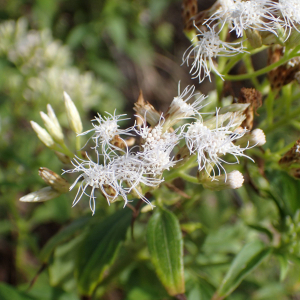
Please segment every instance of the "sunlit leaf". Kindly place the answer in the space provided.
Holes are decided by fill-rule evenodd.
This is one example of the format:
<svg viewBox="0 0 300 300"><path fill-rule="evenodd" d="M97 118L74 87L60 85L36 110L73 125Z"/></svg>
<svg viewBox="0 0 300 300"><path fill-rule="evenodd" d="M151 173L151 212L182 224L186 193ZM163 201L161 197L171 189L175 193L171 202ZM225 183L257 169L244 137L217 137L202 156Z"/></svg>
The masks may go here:
<svg viewBox="0 0 300 300"><path fill-rule="evenodd" d="M174 214L166 210L158 209L151 218L148 225L147 234L147 240L152 262L159 278L167 290L170 295L175 295L184 293L185 289L183 269L183 245L182 236L178 220Z"/></svg>

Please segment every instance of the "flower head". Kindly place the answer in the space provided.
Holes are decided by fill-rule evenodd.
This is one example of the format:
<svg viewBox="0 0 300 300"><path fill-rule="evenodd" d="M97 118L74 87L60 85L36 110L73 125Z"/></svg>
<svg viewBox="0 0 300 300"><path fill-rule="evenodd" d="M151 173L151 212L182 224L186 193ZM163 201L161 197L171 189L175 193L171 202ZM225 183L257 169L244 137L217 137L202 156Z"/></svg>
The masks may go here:
<svg viewBox="0 0 300 300"><path fill-rule="evenodd" d="M146 121L144 121L142 125L139 129L135 129L135 131L143 140L142 147L145 152L149 150L159 149L163 151L171 146L172 150L177 143L178 143L179 139L175 131L170 132L166 127L165 120L163 116L161 116L161 118L159 122L159 124L154 127L153 128L146 125Z"/></svg>
<svg viewBox="0 0 300 300"><path fill-rule="evenodd" d="M298 27L300 24L300 2L297 0L279 0L279 2L273 4L274 8L277 8L280 15L282 16L283 20L283 26L286 34L288 31L287 38L290 36L292 28L293 28L299 32L299 28Z"/></svg>
<svg viewBox="0 0 300 300"><path fill-rule="evenodd" d="M178 85L178 96L173 99L167 112L166 117L167 120L171 119L172 120L170 126L171 126L179 120L179 119L191 117L197 114L199 115L199 110L203 107L202 102L206 97L202 95L201 95L193 102L190 101L193 97L199 95L199 93L194 94L195 88L192 84L192 86L188 86L184 89L182 93L180 93L180 85Z"/></svg>
<svg viewBox="0 0 300 300"><path fill-rule="evenodd" d="M232 128L236 125L233 118L225 125L223 124L219 125L217 117L215 129L208 128L202 121L198 121L189 125L185 137L187 146L189 149L191 154L197 153L197 159L199 168L199 172L204 169L210 177L211 170L213 173L213 179L215 176L214 166L217 166L219 176L221 173L221 168L226 173L222 163L228 163L221 157L227 154L231 154L235 157L237 164L239 161L237 156L247 156L242 152L246 149L236 145L232 142L241 137L245 134L246 130L242 130L241 132L232 131Z"/></svg>
<svg viewBox="0 0 300 300"><path fill-rule="evenodd" d="M221 26L221 30L227 22L231 30L236 32L237 37L243 36L243 31L249 29L255 29L261 31L269 31L277 35L275 31L277 27L277 19L274 15L276 10L273 6L273 1L267 0L253 0L249 1L237 0L220 0L221 7L204 23L211 23L217 21Z"/></svg>
<svg viewBox="0 0 300 300"><path fill-rule="evenodd" d="M101 147L101 152L107 157L109 157L109 153L115 150L121 150L117 145L113 143L115 138L120 135L132 135L128 132L132 130L132 126L126 129L120 129L118 122L128 120L127 118L121 118L127 115L118 115L106 113L109 115L104 117L99 114L92 121L96 122L92 124L94 128L80 134L83 135L93 131L95 132L92 138L95 143L95 149L97 150L98 147ZM126 142L121 138L121 139L126 147Z"/></svg>
<svg viewBox="0 0 300 300"><path fill-rule="evenodd" d="M191 66L190 72L193 76L193 78L199 78L199 82L202 82L207 76L211 81L210 72L213 70L218 76L223 77L218 71L214 64L214 60L219 56L232 56L237 54L243 52L243 48L241 43L230 43L224 42L220 39L218 34L214 30L209 27L207 31L202 32L199 28L196 27L199 33L197 36L199 40L190 46L185 52L183 56L183 64L185 61L189 67L189 60L193 59ZM240 45L239 47L235 48L236 45Z"/></svg>
<svg viewBox="0 0 300 300"><path fill-rule="evenodd" d="M69 170L65 170L64 173L71 173L82 172L77 178L70 188L71 191L76 185L81 178L83 178L78 189L77 193L73 202L73 207L77 204L84 194L89 196L90 200L90 207L94 215L95 209L95 198L94 193L95 189L99 189L106 198L109 205L118 195L118 186L113 173L111 169L107 166L98 164L94 162L90 159L86 160L75 158L72 162L74 169ZM92 189L89 195L85 192L89 185Z"/></svg>

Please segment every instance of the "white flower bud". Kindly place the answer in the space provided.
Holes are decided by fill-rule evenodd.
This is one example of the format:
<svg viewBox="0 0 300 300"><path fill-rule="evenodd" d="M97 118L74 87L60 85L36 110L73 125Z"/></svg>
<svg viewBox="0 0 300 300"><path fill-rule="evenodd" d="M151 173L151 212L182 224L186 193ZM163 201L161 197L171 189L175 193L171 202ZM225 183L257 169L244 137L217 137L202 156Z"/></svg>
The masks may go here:
<svg viewBox="0 0 300 300"><path fill-rule="evenodd" d="M41 117L43 120L46 128L54 140L62 145L64 137L60 125L58 128L57 124L52 121L50 117L43 112L40 112Z"/></svg>
<svg viewBox="0 0 300 300"><path fill-rule="evenodd" d="M41 190L33 192L22 197L19 200L23 202L41 202L53 199L59 196L62 193L60 193L52 188L53 187L47 186L49 187L42 188Z"/></svg>
<svg viewBox="0 0 300 300"><path fill-rule="evenodd" d="M65 92L64 91L65 109L66 107L67 116L69 123L70 127L76 134L80 134L81 133L83 129L81 119L78 111L74 103L71 99L69 95Z"/></svg>
<svg viewBox="0 0 300 300"><path fill-rule="evenodd" d="M53 109L50 104L47 104L47 113L49 117L55 125L61 129L60 123L59 122L57 118Z"/></svg>
<svg viewBox="0 0 300 300"><path fill-rule="evenodd" d="M261 146L265 144L266 142L266 137L262 129L257 128L248 134L245 134L244 136L237 140L235 144L240 146L243 147L248 147Z"/></svg>
<svg viewBox="0 0 300 300"><path fill-rule="evenodd" d="M213 180L209 177L202 180L201 181L201 185L202 183L203 187L208 189L218 191L226 189L236 189L240 188L243 184L244 180L243 176L239 171L235 170L226 175L226 174L221 175L217 176L214 177Z"/></svg>
<svg viewBox="0 0 300 300"><path fill-rule="evenodd" d="M266 137L262 129L257 128L251 132L249 143L250 141L250 147L252 143L254 145L260 146L264 145L266 142Z"/></svg>
<svg viewBox="0 0 300 300"><path fill-rule="evenodd" d="M48 132L43 128L35 122L34 121L30 121L31 125L33 129L36 133L38 137L46 146L50 148L54 148L55 146L55 144L52 138Z"/></svg>

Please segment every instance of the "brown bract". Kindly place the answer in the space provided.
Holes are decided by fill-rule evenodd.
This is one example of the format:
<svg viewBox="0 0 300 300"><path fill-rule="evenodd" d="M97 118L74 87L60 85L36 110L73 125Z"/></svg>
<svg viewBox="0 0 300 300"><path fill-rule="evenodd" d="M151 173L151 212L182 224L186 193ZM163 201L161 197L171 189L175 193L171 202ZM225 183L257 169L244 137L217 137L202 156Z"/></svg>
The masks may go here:
<svg viewBox="0 0 300 300"><path fill-rule="evenodd" d="M253 88L245 88L245 87L241 89L239 99L238 98L238 103L250 103L250 104L246 110L244 112L244 116L245 114L246 118L241 125L241 127L250 130L253 128L254 112L257 114L256 112L258 107L259 108L262 104L262 97L261 93Z"/></svg>
<svg viewBox="0 0 300 300"><path fill-rule="evenodd" d="M278 90L282 88L282 86L286 85L292 82L295 78L296 73L300 71L300 57L296 57L292 59L289 62L274 69L268 73L268 78L270 82L272 90ZM284 49L283 47L276 45L278 46L270 47L269 50L268 64L270 65L277 62L278 61L283 57L283 53Z"/></svg>
<svg viewBox="0 0 300 300"><path fill-rule="evenodd" d="M279 161L279 164L284 167L288 167L292 165L293 164L300 164L300 139L298 140L297 140L294 146L287 152L284 155ZM299 173L299 171L295 172L298 173Z"/></svg>

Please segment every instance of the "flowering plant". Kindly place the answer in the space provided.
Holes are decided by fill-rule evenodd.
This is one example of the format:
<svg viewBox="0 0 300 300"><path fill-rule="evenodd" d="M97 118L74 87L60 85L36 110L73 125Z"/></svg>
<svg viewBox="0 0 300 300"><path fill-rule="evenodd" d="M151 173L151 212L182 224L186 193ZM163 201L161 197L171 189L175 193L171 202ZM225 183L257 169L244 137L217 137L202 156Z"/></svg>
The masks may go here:
<svg viewBox="0 0 300 300"><path fill-rule="evenodd" d="M300 258L299 233L300 206L298 201L300 172L299 107L300 50L299 3L292 0L219 0L205 10L198 9L197 1L183 0L184 33L189 40L181 59L167 60L173 67L181 62L180 81L170 73L170 81L178 86L178 94L164 83L162 74L159 93L165 101L161 106L140 78L142 89L133 106L134 113L121 111L119 101L101 101L98 112L95 77L86 85L81 81L89 75L75 76L72 85L67 78L60 86L61 76L52 76L53 70L71 70L68 48L53 40L47 31L26 31L23 18L17 22L6 22L0 29L0 34L5 42L0 47L1 54L20 69L15 78L22 79L26 101L32 101L40 95L47 100L47 113L40 111L43 128L34 114L30 124L39 139L50 151L39 170L39 175L45 183L46 187L27 189L20 197L20 204L34 212L45 209L44 215L53 214L52 206L57 208L54 214L69 212L68 223L44 245L39 256L41 267L25 296L36 300L36 280L45 280L64 297L79 299L203 299L212 300L235 299L287 299L287 295L298 297L298 271ZM103 38L110 47L112 41L118 46L110 51L119 58L123 34L107 38L104 33ZM50 94L42 88L50 76L55 87ZM148 66L149 86L154 75L153 66ZM0 296L7 300L5 289L0 284ZM136 55L129 43L124 51ZM113 32L117 22L110 24L108 32ZM21 225L34 223L30 216ZM280 287L274 291L269 291L269 285ZM50 101L55 90L55 101ZM64 103L63 112L58 102ZM73 92L78 85L80 92ZM141 13L139 21L146 17ZM42 152L40 146L36 153Z"/></svg>

